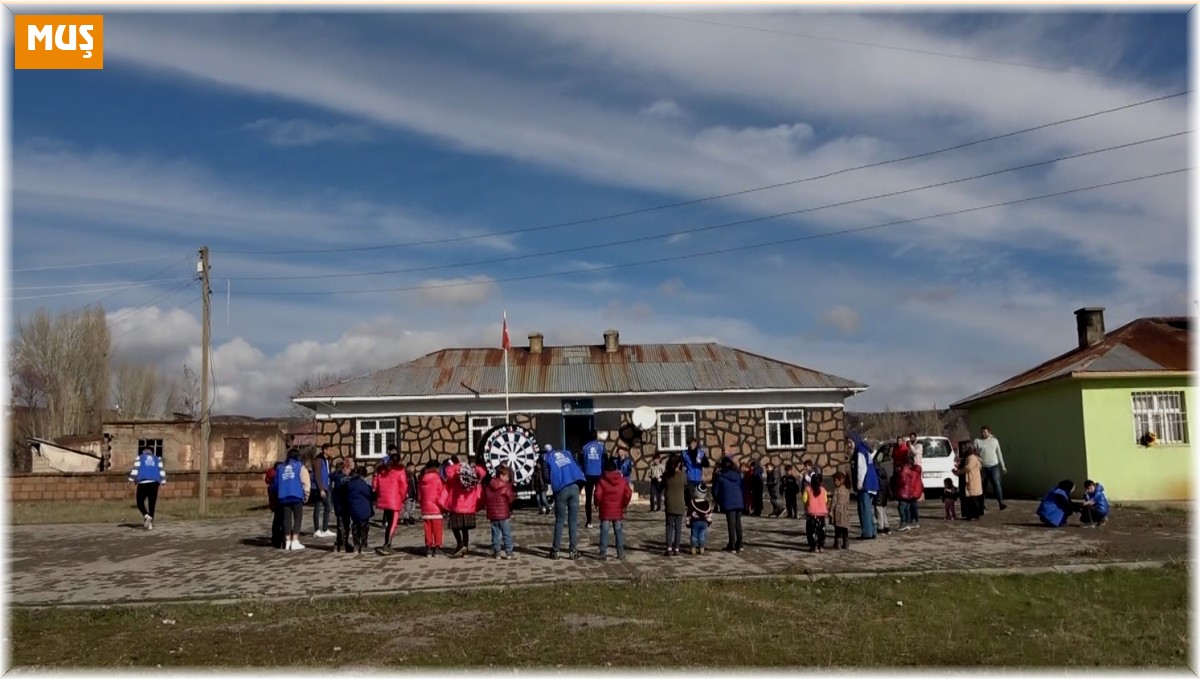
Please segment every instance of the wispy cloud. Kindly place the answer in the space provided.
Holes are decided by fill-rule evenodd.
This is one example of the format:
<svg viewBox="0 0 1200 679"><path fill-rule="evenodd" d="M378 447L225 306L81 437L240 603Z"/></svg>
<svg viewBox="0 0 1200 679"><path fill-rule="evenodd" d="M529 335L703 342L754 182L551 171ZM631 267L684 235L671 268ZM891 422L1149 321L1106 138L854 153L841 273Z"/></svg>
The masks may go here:
<svg viewBox="0 0 1200 679"><path fill-rule="evenodd" d="M262 118L246 124L242 129L260 134L270 144L281 148L311 146L326 143L358 143L370 140L373 136L372 130L367 125L346 123L328 124L305 119L280 120L275 118Z"/></svg>

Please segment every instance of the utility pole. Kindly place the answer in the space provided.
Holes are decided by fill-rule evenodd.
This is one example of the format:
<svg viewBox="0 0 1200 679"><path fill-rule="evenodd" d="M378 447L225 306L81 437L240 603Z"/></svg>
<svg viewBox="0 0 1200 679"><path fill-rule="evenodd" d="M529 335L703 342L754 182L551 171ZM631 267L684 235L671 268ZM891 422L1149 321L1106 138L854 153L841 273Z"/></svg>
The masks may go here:
<svg viewBox="0 0 1200 679"><path fill-rule="evenodd" d="M199 463L199 515L205 517L207 509L208 472L210 453L209 441L210 433L210 402L208 394L210 370L209 361L211 339L210 326L210 299L211 293L209 277L209 251L207 247L201 247L199 251L199 260L198 267L202 289L202 325L201 394L201 439Z"/></svg>

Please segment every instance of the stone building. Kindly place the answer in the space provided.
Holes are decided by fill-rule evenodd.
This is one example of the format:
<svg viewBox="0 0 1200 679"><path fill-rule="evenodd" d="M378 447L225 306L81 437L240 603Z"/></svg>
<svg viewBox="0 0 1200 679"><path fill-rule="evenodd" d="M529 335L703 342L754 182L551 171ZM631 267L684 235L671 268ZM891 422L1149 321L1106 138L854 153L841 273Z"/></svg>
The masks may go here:
<svg viewBox="0 0 1200 679"><path fill-rule="evenodd" d="M305 421L279 418L256 418L227 415L212 417L209 439L210 470L239 471L264 470L283 457L288 445L301 445L306 436L311 438L311 425ZM148 448L162 456L168 471L196 470L200 467L197 453L201 448L202 437L200 423L195 420L183 418L174 420L111 421L103 423L103 436L108 445L112 470L128 470L141 449Z"/></svg>
<svg viewBox="0 0 1200 679"><path fill-rule="evenodd" d="M509 421L531 429L539 443L579 452L590 429L609 432L608 448L614 450L622 426L631 423L632 410L644 406L655 410L656 422L631 449L637 480L642 480L656 451L681 451L693 435L711 452L794 462L810 457L827 470L847 465L843 401L867 387L857 382L717 344L662 344L621 346L617 331L606 331L602 345L545 347L542 334L530 334L528 346L509 350L509 414L506 418L503 350L499 348L445 349L403 364L300 395L294 402L315 410L318 444L331 443L339 456L351 455L358 460L380 459L393 442L405 458L419 464L477 450L484 432Z"/></svg>

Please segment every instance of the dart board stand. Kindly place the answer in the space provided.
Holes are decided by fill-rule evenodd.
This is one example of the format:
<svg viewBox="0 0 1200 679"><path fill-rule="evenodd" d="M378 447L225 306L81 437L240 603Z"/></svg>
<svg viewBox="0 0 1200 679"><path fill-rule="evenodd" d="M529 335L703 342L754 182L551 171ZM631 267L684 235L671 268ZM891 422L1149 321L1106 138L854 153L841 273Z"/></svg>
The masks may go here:
<svg viewBox="0 0 1200 679"><path fill-rule="evenodd" d="M533 497L532 484L535 465L540 452L533 432L526 428L513 423L507 423L493 428L484 433L477 442L476 451L484 456L488 472L492 472L502 463L507 463L513 475L514 486L520 499L529 499Z"/></svg>

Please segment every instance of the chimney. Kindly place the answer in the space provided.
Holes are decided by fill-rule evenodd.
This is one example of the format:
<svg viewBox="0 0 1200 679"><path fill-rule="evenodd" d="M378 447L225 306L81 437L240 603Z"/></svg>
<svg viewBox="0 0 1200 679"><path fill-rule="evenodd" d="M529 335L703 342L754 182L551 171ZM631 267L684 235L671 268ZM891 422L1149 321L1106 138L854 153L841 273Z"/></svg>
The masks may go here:
<svg viewBox="0 0 1200 679"><path fill-rule="evenodd" d="M543 347L543 335L540 333L532 333L528 335L529 343L529 352L532 354L541 354Z"/></svg>
<svg viewBox="0 0 1200 679"><path fill-rule="evenodd" d="M604 334L604 344L606 353L616 353L619 348L619 334L617 330L607 330Z"/></svg>
<svg viewBox="0 0 1200 679"><path fill-rule="evenodd" d="M1077 323L1078 344L1080 349L1086 349L1103 341L1105 336L1105 329L1103 316L1104 308L1100 307L1080 308L1074 312Z"/></svg>

